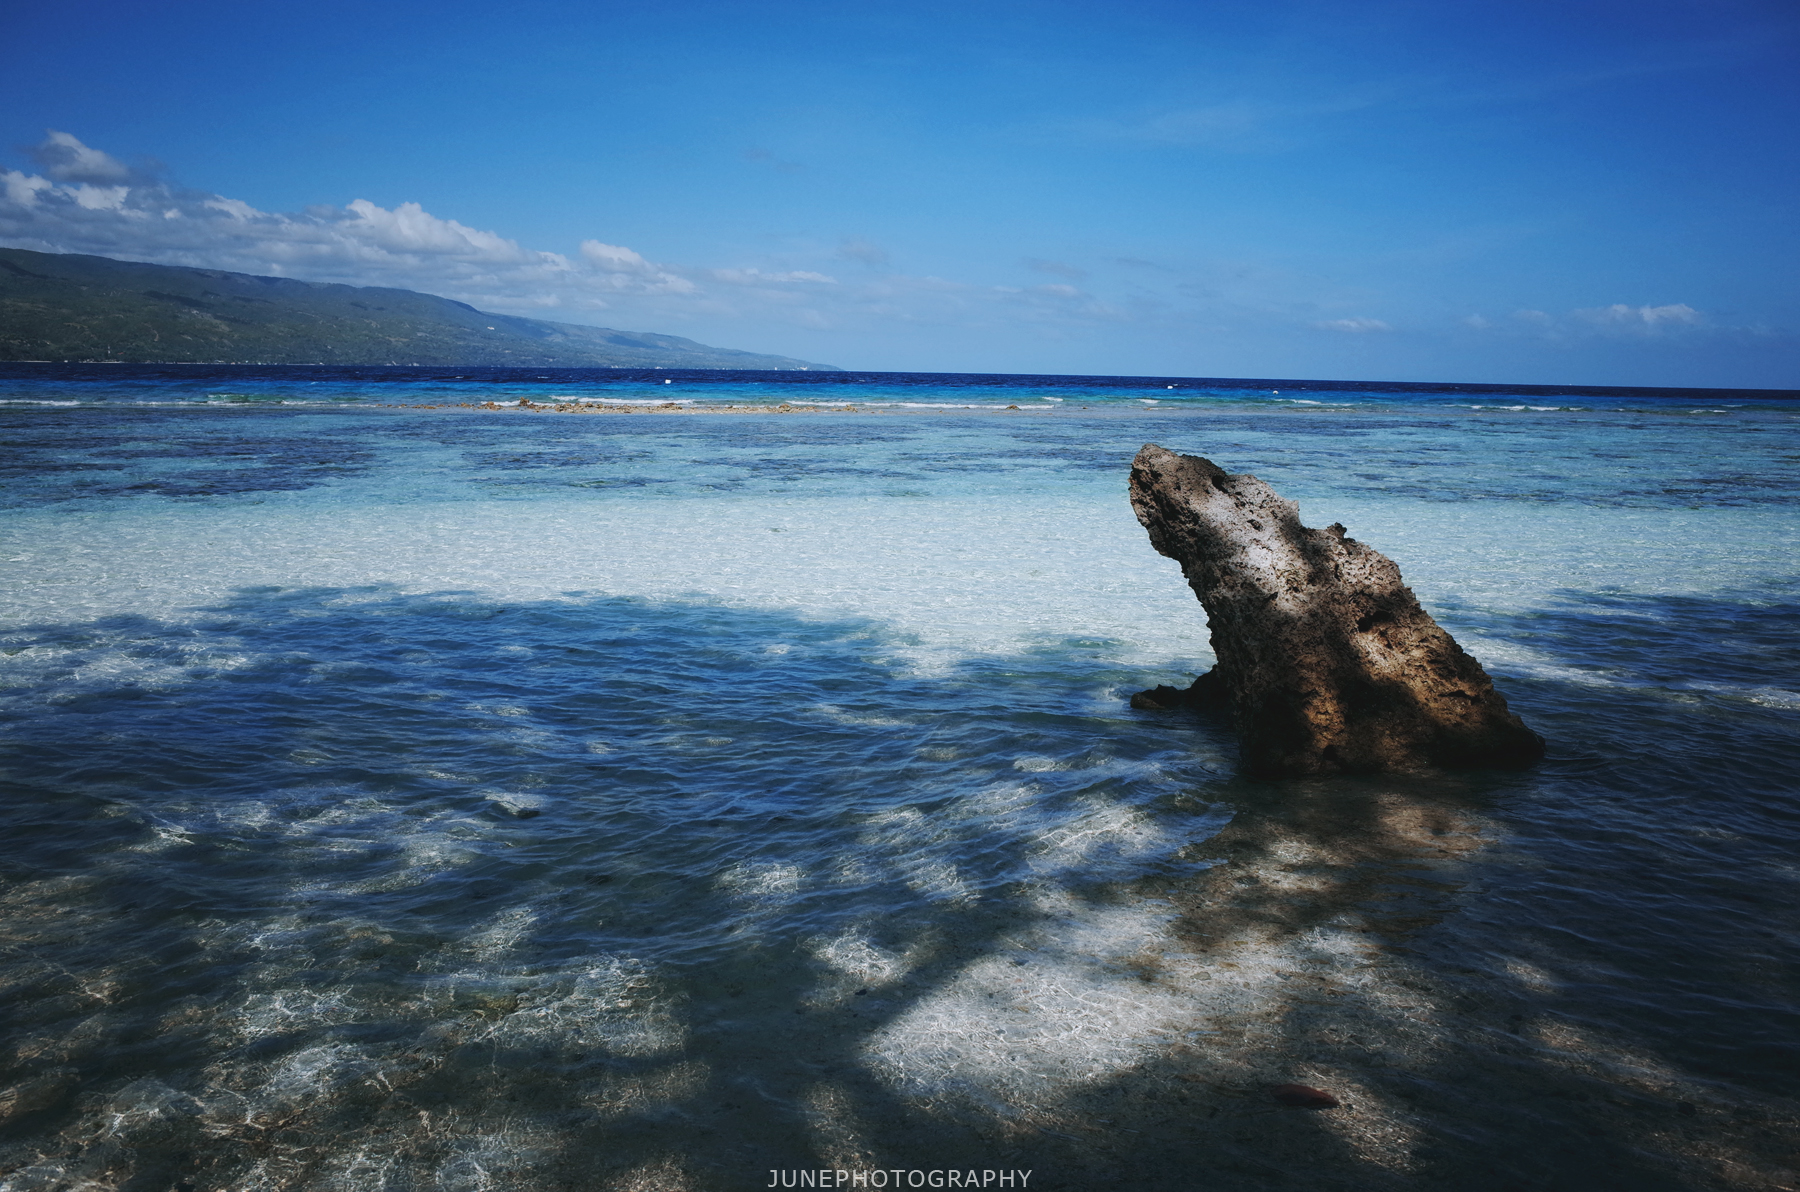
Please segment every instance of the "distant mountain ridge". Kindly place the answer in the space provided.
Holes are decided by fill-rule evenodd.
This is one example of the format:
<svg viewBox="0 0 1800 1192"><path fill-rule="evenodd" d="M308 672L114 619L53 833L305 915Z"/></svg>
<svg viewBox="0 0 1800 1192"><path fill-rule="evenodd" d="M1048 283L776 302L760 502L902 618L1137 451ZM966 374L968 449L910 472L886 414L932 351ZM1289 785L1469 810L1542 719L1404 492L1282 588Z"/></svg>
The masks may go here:
<svg viewBox="0 0 1800 1192"><path fill-rule="evenodd" d="M383 365L598 367L840 371L836 366L705 345L683 337L591 327L482 312L462 302L408 290L312 282L223 271L122 261L105 257L0 248L0 360Z"/></svg>

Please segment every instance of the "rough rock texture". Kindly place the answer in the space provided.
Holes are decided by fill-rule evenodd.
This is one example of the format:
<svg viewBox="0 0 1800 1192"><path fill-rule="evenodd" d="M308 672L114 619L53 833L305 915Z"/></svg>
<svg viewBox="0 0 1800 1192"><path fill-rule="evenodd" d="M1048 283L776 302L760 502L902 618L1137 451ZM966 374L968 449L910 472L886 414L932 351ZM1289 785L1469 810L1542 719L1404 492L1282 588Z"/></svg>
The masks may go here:
<svg viewBox="0 0 1800 1192"><path fill-rule="evenodd" d="M1205 459L1146 445L1135 458L1130 481L1133 507L1157 551L1178 561L1208 614L1217 666L1187 691L1161 687L1133 699L1137 707L1225 707L1236 725L1245 769L1260 776L1295 776L1411 769L1526 766L1542 757L1545 743L1511 712L1481 667L1422 608L1390 559L1346 535L1342 525L1316 530L1301 525L1297 508L1252 475L1231 475Z"/></svg>

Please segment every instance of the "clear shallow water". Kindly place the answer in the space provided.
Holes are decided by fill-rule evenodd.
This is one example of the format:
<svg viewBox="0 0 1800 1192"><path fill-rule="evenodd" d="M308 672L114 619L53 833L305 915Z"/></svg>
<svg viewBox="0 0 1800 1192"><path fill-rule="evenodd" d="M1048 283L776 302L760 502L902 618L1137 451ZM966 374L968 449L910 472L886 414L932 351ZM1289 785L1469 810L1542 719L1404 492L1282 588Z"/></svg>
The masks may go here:
<svg viewBox="0 0 1800 1192"><path fill-rule="evenodd" d="M1334 390L1330 409L1228 395L1166 408L1071 382L835 378L832 402L923 396L958 413L580 415L388 408L440 402L441 377L330 380L355 409L195 399L191 377L8 375L0 646L6 798L0 864L0 1188L413 1188L764 1187L770 1167L1034 1167L1046 1187L1190 1187L1198 1164L1221 1186L1776 1187L1790 1158L1799 998L1794 977L1800 612L1794 601L1799 406L1785 399L1616 394L1475 411L1467 393ZM1428 607L1483 661L1553 754L1532 774L1281 784L1244 784L1216 727L1125 707L1130 692L1210 665L1200 608L1129 515L1125 466L1147 440L1256 474L1396 558ZM1339 1090L1344 1112L1268 1113L1266 1086L1297 1079ZM819 391L789 378L722 381L712 404L777 404ZM483 384L538 401L568 385L510 376ZM239 375L276 394L330 369ZM1066 399L1030 419L1003 411L1025 389Z"/></svg>

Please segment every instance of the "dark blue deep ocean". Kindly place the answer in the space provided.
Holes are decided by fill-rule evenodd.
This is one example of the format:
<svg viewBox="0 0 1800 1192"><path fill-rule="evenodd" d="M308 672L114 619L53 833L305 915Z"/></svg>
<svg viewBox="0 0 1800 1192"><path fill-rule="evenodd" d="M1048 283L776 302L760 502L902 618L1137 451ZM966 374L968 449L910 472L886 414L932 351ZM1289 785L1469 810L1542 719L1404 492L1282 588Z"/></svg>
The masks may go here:
<svg viewBox="0 0 1800 1192"><path fill-rule="evenodd" d="M1030 1170L1029 1189L1771 1189L1800 1185L1800 392L924 374L0 364L0 1191L721 1189L894 1183ZM1534 770L1265 783L1240 777L1222 725L1127 706L1134 690L1187 680L1211 665L1204 616L1173 563L1155 555L1125 500L1129 459L1147 441L1250 473L1395 559L1427 608L1483 665L1550 752ZM1335 1109L1287 1108L1269 1090L1296 1081L1332 1092Z"/></svg>

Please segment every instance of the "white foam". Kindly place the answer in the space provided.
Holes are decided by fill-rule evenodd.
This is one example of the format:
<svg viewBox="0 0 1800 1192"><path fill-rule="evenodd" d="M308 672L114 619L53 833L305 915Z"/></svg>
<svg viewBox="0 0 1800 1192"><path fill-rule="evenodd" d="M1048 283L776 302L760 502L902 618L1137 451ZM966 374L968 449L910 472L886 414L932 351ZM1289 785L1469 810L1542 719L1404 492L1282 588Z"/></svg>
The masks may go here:
<svg viewBox="0 0 1800 1192"><path fill-rule="evenodd" d="M1728 698L1740 700L1766 707L1789 709L1800 709L1800 693L1772 687L1700 682L1687 682L1679 685L1678 690L1702 691Z"/></svg>

